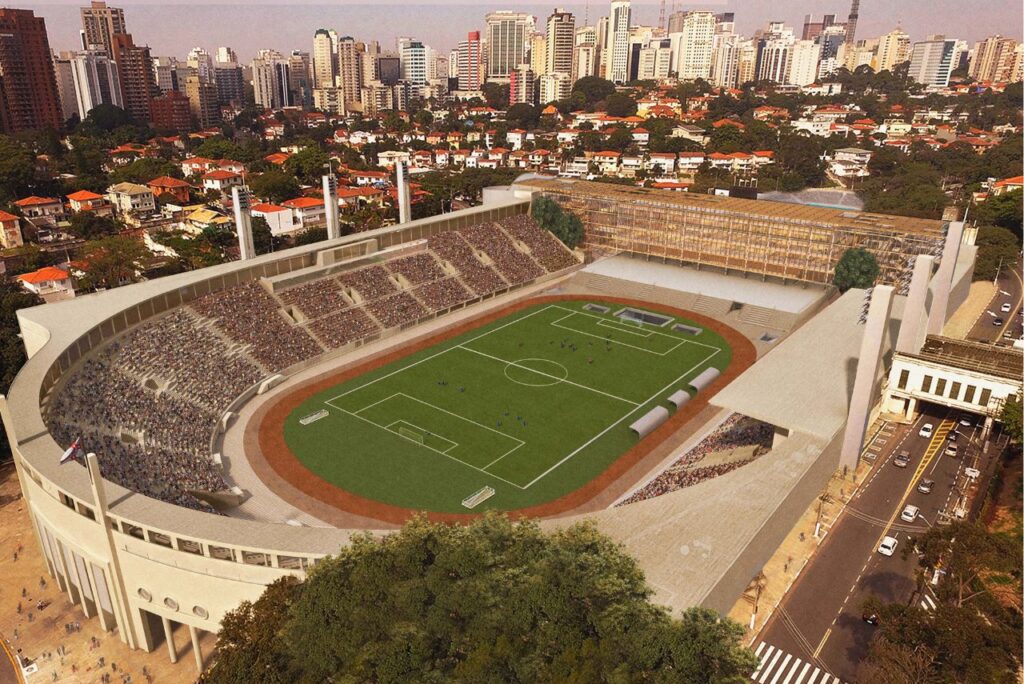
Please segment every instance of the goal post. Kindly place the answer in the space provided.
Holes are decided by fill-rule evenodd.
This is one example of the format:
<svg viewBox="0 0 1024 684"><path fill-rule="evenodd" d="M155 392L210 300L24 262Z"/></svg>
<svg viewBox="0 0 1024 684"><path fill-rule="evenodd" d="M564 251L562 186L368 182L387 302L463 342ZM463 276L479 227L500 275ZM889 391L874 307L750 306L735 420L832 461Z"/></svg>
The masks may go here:
<svg viewBox="0 0 1024 684"><path fill-rule="evenodd" d="M494 488L489 486L485 486L473 494L463 499L462 504L465 508L472 509L495 494Z"/></svg>
<svg viewBox="0 0 1024 684"><path fill-rule="evenodd" d="M422 432L403 426L398 426L397 431L400 436L420 444L425 444L425 436Z"/></svg>

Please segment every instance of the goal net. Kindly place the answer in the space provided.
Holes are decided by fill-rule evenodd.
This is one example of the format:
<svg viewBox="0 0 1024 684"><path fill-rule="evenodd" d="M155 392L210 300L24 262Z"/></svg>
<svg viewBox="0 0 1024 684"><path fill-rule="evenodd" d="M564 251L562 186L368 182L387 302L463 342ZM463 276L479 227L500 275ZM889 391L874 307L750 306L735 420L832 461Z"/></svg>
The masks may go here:
<svg viewBox="0 0 1024 684"><path fill-rule="evenodd" d="M489 486L485 486L462 501L462 505L468 509L472 509L495 494L495 489Z"/></svg>
<svg viewBox="0 0 1024 684"><path fill-rule="evenodd" d="M420 444L425 444L425 437L422 432L409 428L400 425L397 430L399 435L405 438Z"/></svg>

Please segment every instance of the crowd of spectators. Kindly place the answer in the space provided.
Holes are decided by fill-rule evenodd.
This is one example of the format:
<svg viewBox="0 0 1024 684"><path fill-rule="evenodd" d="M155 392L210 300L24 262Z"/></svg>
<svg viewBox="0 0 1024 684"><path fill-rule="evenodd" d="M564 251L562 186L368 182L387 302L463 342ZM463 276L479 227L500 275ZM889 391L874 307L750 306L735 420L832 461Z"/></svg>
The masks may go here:
<svg viewBox="0 0 1024 684"><path fill-rule="evenodd" d="M340 310L349 306L349 302L344 297L342 288L337 280L329 277L317 280L283 290L277 294L284 304L296 307L308 319L314 319Z"/></svg>
<svg viewBox="0 0 1024 684"><path fill-rule="evenodd" d="M548 272L555 272L578 264L577 258L561 242L548 231L540 227L533 218L525 214L519 214L500 220L500 225L515 239L520 241L528 247L534 259Z"/></svg>
<svg viewBox="0 0 1024 684"><path fill-rule="evenodd" d="M694 447L682 455L660 474L618 505L624 505L652 498L693 485L729 472L747 463L771 449L774 431L771 425L740 414L732 414L726 421ZM755 447L752 458L703 466L699 463L710 455L747 446Z"/></svg>
<svg viewBox="0 0 1024 684"><path fill-rule="evenodd" d="M406 292L401 292L387 297L373 300L365 306L372 315L378 320L385 329L402 325L417 320L426 316L428 312L413 296Z"/></svg>
<svg viewBox="0 0 1024 684"><path fill-rule="evenodd" d="M473 250L458 232L448 231L429 237L428 242L429 249L443 259L449 262L459 273L464 283L469 286L479 297L507 287L507 284L495 269L482 263L476 256Z"/></svg>
<svg viewBox="0 0 1024 684"><path fill-rule="evenodd" d="M316 319L309 324L310 331L328 348L335 349L355 341L382 332L376 322L360 307L345 310Z"/></svg>
<svg viewBox="0 0 1024 684"><path fill-rule="evenodd" d="M191 307L201 315L215 320L218 327L232 340L249 345L248 352L269 371L274 372L282 370L294 364L318 356L323 350L305 329L290 324L282 314L278 302L255 281L204 296L192 302Z"/></svg>
<svg viewBox="0 0 1024 684"><path fill-rule="evenodd" d="M446 275L432 254L425 252L395 259L387 262L387 268L393 273L404 276L413 286L442 279Z"/></svg>
<svg viewBox="0 0 1024 684"><path fill-rule="evenodd" d="M510 284L518 284L527 282L544 274L544 270L528 255L518 250L513 242L495 223L473 225L459 231L472 246L488 255L496 268Z"/></svg>
<svg viewBox="0 0 1024 684"><path fill-rule="evenodd" d="M373 265L341 273L337 279L344 285L353 289L358 293L364 303L392 294L396 291L396 286L385 269L380 265Z"/></svg>
<svg viewBox="0 0 1024 684"><path fill-rule="evenodd" d="M418 299L432 312L443 311L474 297L456 278L446 278L421 285L413 290L414 296Z"/></svg>

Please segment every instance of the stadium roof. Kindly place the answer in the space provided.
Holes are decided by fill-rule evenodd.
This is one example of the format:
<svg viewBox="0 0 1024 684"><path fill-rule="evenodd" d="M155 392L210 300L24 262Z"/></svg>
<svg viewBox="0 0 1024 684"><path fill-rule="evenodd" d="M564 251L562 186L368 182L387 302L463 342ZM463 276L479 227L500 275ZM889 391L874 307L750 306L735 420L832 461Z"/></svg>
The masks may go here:
<svg viewBox="0 0 1024 684"><path fill-rule="evenodd" d="M652 189L569 179L550 179L546 180L528 179L519 183L533 189L588 194L605 199L614 199L626 202L645 202L678 206L692 209L742 213L752 216L836 226L862 231L876 229L889 232L913 233L941 237L943 229L943 221L871 213L809 205L736 198L696 193L666 192Z"/></svg>
<svg viewBox="0 0 1024 684"><path fill-rule="evenodd" d="M926 339L924 346L918 354L905 354L901 355L964 370L1020 381L1024 362L1024 350L1007 348L965 340L929 335Z"/></svg>

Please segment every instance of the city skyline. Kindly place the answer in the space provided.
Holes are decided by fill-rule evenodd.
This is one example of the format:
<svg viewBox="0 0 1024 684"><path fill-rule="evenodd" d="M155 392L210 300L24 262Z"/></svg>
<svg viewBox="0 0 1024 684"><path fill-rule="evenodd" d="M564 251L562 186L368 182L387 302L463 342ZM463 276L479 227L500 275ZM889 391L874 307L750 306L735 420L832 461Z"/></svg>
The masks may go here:
<svg viewBox="0 0 1024 684"><path fill-rule="evenodd" d="M260 49L269 48L283 51L311 49L313 33L319 28L334 28L359 40L378 40L384 49L394 49L398 36L412 36L440 52L455 48L469 31L484 29L486 12L502 9L532 13L543 28L545 18L558 6L576 15L578 26L596 24L598 18L608 14L608 3L544 3L527 0L518 3L490 4L453 2L444 5L420 3L389 16L390 21L383 28L379 15L399 6L391 3L330 6L319 4L278 6L273 3L239 5L227 3L189 7L190 22L172 21L181 18L184 3L111 3L124 8L129 28L139 44L148 45L154 55L183 57L195 45L211 50L223 45L234 48L245 63ZM857 38L875 37L900 26L916 41L936 32L972 43L995 32L1019 40L1024 32L1016 3L1001 0L973 9L969 26L957 21L956 12L963 6L950 0L905 3L895 15L885 8L862 6ZM784 0L769 7L752 2L727 2L687 5L676 4L676 10L700 9L735 12L738 32L747 36L775 20L798 28L807 13L819 18L824 12L844 18L850 9L847 2L822 3L805 0ZM17 6L33 10L46 21L51 47L56 50L76 49L81 24L78 9L84 2L72 0L55 3L21 3ZM659 3L632 2L633 24L657 25ZM1006 17L1014 17L1014 23L1008 25Z"/></svg>

